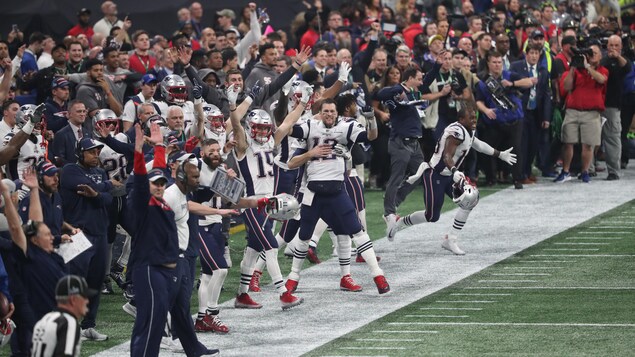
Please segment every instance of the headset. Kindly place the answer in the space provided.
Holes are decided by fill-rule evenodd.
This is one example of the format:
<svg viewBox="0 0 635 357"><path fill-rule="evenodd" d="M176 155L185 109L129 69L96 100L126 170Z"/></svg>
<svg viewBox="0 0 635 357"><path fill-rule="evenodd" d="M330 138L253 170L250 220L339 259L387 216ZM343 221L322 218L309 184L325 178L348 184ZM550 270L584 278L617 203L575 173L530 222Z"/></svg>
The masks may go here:
<svg viewBox="0 0 635 357"><path fill-rule="evenodd" d="M188 181L187 174L185 169L185 165L188 163L188 159L184 160L178 165L176 175L177 180L179 180L183 185L187 186L187 179Z"/></svg>
<svg viewBox="0 0 635 357"><path fill-rule="evenodd" d="M37 235L37 233L39 226L39 222L32 220L28 220L27 223L22 226L22 228L27 239L28 239Z"/></svg>

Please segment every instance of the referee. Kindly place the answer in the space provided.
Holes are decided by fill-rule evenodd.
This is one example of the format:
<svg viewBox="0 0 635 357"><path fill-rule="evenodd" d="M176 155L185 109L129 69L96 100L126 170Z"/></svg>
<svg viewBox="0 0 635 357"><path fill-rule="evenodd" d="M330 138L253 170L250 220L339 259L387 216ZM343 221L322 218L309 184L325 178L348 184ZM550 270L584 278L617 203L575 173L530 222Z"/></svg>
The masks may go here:
<svg viewBox="0 0 635 357"><path fill-rule="evenodd" d="M36 324L33 332L31 356L36 357L61 356L80 356L81 345L79 320L87 314L89 298L96 295L97 291L89 288L85 278L75 275L68 275L61 278L56 285L55 292L57 303L57 310L47 314Z"/></svg>

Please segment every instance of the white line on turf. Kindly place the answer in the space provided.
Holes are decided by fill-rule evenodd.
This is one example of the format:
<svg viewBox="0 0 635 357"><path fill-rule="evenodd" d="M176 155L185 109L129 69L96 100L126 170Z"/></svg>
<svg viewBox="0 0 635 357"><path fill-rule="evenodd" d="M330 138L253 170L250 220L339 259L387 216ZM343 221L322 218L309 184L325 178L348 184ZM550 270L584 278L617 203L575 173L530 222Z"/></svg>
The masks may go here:
<svg viewBox="0 0 635 357"><path fill-rule="evenodd" d="M404 350L408 348L404 347L382 347L370 346L366 346L364 347L338 347L338 349L349 350Z"/></svg>
<svg viewBox="0 0 635 357"><path fill-rule="evenodd" d="M545 248L542 250L547 251L599 251L599 249L597 248Z"/></svg>
<svg viewBox="0 0 635 357"><path fill-rule="evenodd" d="M422 339L391 339L371 338L358 338L360 339L355 339L355 341L366 342L422 342L426 340Z"/></svg>
<svg viewBox="0 0 635 357"><path fill-rule="evenodd" d="M413 314L411 315L405 315L405 317L425 318L467 318L470 316L466 315L425 315L417 314Z"/></svg>
<svg viewBox="0 0 635 357"><path fill-rule="evenodd" d="M446 300L437 300L439 301L435 301L435 303L494 303L498 301L490 300L450 300L452 301Z"/></svg>
<svg viewBox="0 0 635 357"><path fill-rule="evenodd" d="M457 310L476 311L480 311L484 309L480 308L460 307L421 307L420 310Z"/></svg>
<svg viewBox="0 0 635 357"><path fill-rule="evenodd" d="M526 267L524 266L521 266L517 267L505 267L502 269L561 269L565 267L554 266L556 267L537 266L530 266Z"/></svg>
<svg viewBox="0 0 635 357"><path fill-rule="evenodd" d="M630 231L601 231L587 232L583 231L581 232L577 232L577 234L619 234L631 234L634 232Z"/></svg>
<svg viewBox="0 0 635 357"><path fill-rule="evenodd" d="M616 258L631 257L635 257L635 255L631 254L625 254L621 255L617 254L612 255L610 254L549 254L545 255L530 255L533 257L611 257Z"/></svg>
<svg viewBox="0 0 635 357"><path fill-rule="evenodd" d="M549 276L552 274L546 273L493 273L489 275L496 276Z"/></svg>
<svg viewBox="0 0 635 357"><path fill-rule="evenodd" d="M435 334L439 333L439 331L431 330L396 330L398 331L390 330L374 330L373 333L384 333L391 334L389 333L404 334Z"/></svg>
<svg viewBox="0 0 635 357"><path fill-rule="evenodd" d="M482 283L490 282L505 283L532 283L539 282L536 280L499 280L483 279L485 280L480 280L477 282Z"/></svg>
<svg viewBox="0 0 635 357"><path fill-rule="evenodd" d="M568 237L565 239L570 240L620 240L623 238L621 237L577 237L573 236L575 237Z"/></svg>
<svg viewBox="0 0 635 357"><path fill-rule="evenodd" d="M608 225L604 225L602 226L591 226L586 228L589 229L622 229L622 228L635 226L635 225L628 226L624 225L621 225L618 227Z"/></svg>
<svg viewBox="0 0 635 357"><path fill-rule="evenodd" d="M553 244L558 245L609 245L612 243L600 242L556 242Z"/></svg>
<svg viewBox="0 0 635 357"><path fill-rule="evenodd" d="M387 324L392 325L444 325L467 326L503 326L536 327L620 327L635 328L635 324L615 324L593 323L525 323L503 322L498 323L486 322L393 322Z"/></svg>
<svg viewBox="0 0 635 357"><path fill-rule="evenodd" d="M566 260L523 260L525 261L520 261L518 262L527 263L575 263L578 261Z"/></svg>
<svg viewBox="0 0 635 357"><path fill-rule="evenodd" d="M456 296L510 296L513 294L509 293L452 293L449 295Z"/></svg>
<svg viewBox="0 0 635 357"><path fill-rule="evenodd" d="M511 290L529 290L533 289L538 290L635 290L635 287L559 287L537 286L497 286L493 287L467 287L464 289L482 289L486 290L490 289Z"/></svg>

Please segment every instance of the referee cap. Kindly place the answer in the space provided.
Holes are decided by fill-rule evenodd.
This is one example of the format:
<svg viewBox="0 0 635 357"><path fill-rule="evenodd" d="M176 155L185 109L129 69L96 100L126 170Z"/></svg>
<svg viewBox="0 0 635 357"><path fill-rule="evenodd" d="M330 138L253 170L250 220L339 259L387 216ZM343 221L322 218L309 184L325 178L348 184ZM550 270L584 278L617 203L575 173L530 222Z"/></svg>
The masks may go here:
<svg viewBox="0 0 635 357"><path fill-rule="evenodd" d="M97 291L89 288L86 281L83 277L75 275L67 275L59 280L56 286L56 298L66 298L72 295L80 295L86 298L89 298L97 295Z"/></svg>

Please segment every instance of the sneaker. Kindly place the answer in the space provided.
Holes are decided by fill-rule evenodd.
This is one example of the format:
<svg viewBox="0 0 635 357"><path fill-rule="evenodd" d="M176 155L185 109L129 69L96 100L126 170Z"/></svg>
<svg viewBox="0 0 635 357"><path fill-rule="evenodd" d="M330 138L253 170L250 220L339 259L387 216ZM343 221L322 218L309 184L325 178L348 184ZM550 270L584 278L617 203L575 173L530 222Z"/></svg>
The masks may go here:
<svg viewBox="0 0 635 357"><path fill-rule="evenodd" d="M377 287L378 291L380 295L386 294L390 292L390 287L386 280L386 279L383 275L379 275L375 277L374 276L374 281Z"/></svg>
<svg viewBox="0 0 635 357"><path fill-rule="evenodd" d="M288 279L286 280L285 286L288 292L292 293L296 291L297 289L298 284L298 280Z"/></svg>
<svg viewBox="0 0 635 357"><path fill-rule="evenodd" d="M584 183L589 183L591 180L589 173L586 171L585 171L581 173L580 178Z"/></svg>
<svg viewBox="0 0 635 357"><path fill-rule="evenodd" d="M125 290L127 283L126 285L126 281L125 274L122 272L117 272L111 271L109 275L110 275L111 280L115 282L120 289Z"/></svg>
<svg viewBox="0 0 635 357"><path fill-rule="evenodd" d="M613 181L618 180L620 179L618 175L614 173L609 173L606 179L608 181Z"/></svg>
<svg viewBox="0 0 635 357"><path fill-rule="evenodd" d="M218 315L206 315L203 320L205 321L206 325L210 326L212 332L223 333L228 333L229 329L227 325L221 321Z"/></svg>
<svg viewBox="0 0 635 357"><path fill-rule="evenodd" d="M108 336L104 334L99 333L96 329L91 327L86 329L81 329L81 334L80 334L82 342L83 341L89 340L96 341L104 341L108 340Z"/></svg>
<svg viewBox="0 0 635 357"><path fill-rule="evenodd" d="M114 294L114 292L112 286L112 281L107 277L103 283L102 285L101 294L106 295L110 295Z"/></svg>
<svg viewBox="0 0 635 357"><path fill-rule="evenodd" d="M359 285L357 285L349 273L341 278L340 285L340 289L346 291L357 292L362 291L363 288Z"/></svg>
<svg viewBox="0 0 635 357"><path fill-rule="evenodd" d="M450 238L446 235L445 239L443 240L442 247L443 248L449 251L450 251L456 255L465 255L465 252L461 250L458 246L456 242L457 238Z"/></svg>
<svg viewBox="0 0 635 357"><path fill-rule="evenodd" d="M254 292L259 292L261 291L260 284L260 277L262 276L262 272L260 271L255 270L250 281L249 286L249 291Z"/></svg>
<svg viewBox="0 0 635 357"><path fill-rule="evenodd" d="M220 352L219 349L208 349L201 355L206 356L220 356Z"/></svg>
<svg viewBox="0 0 635 357"><path fill-rule="evenodd" d="M128 302L122 306L122 308L123 310L134 318L136 318L137 312L137 308L130 302Z"/></svg>
<svg viewBox="0 0 635 357"><path fill-rule="evenodd" d="M561 171L561 172L556 178L553 182L558 183L562 183L571 180L571 178L570 173L563 171Z"/></svg>
<svg viewBox="0 0 635 357"><path fill-rule="evenodd" d="M237 295L234 306L236 307L234 308L249 309L258 309L262 308L262 305L256 302L246 293L242 293L242 294Z"/></svg>
<svg viewBox="0 0 635 357"><path fill-rule="evenodd" d="M307 258L311 263L316 264L320 264L321 262L317 254L316 248L311 246L310 246L307 252Z"/></svg>
<svg viewBox="0 0 635 357"><path fill-rule="evenodd" d="M130 284L127 284L126 288L123 293L124 298L128 300L129 301L134 300L135 295L134 291L134 287L132 283L128 283Z"/></svg>
<svg viewBox="0 0 635 357"><path fill-rule="evenodd" d="M287 291L280 296L280 300L282 304L282 309L285 310L289 309L295 306L302 304L304 300L303 298L294 296L291 292Z"/></svg>
<svg viewBox="0 0 635 357"><path fill-rule="evenodd" d="M184 350L181 345L179 340L178 339L174 339L170 336L163 336L160 345L161 350L162 349L167 350L176 353L184 353Z"/></svg>
<svg viewBox="0 0 635 357"><path fill-rule="evenodd" d="M357 253L355 261L357 263L364 263L366 262L362 255ZM376 256L376 259L378 262L381 261L381 257L380 256Z"/></svg>
<svg viewBox="0 0 635 357"><path fill-rule="evenodd" d="M385 221L387 226L386 230L386 234L388 238L391 242L394 237L394 233L391 237L390 233L391 229L395 226L398 218L396 214L390 214L383 217Z"/></svg>
<svg viewBox="0 0 635 357"><path fill-rule="evenodd" d="M402 228L400 228L398 223L401 219L402 218L396 215L394 219L388 219L387 222L387 236L388 240L392 242L394 240L396 233Z"/></svg>

